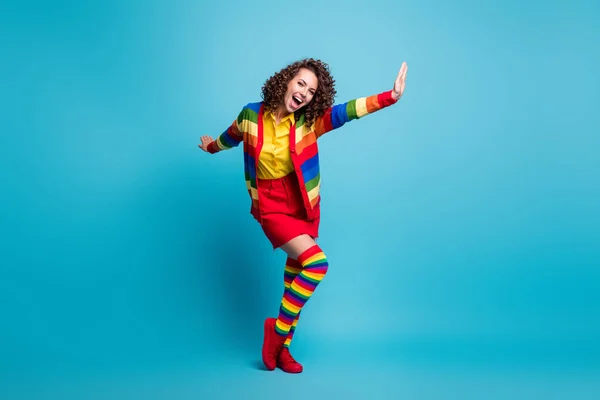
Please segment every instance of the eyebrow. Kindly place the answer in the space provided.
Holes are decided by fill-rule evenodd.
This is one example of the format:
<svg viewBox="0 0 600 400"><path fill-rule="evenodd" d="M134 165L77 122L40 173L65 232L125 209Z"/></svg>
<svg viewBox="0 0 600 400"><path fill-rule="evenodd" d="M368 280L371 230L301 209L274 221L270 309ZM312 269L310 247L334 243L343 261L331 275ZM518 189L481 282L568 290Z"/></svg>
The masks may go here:
<svg viewBox="0 0 600 400"><path fill-rule="evenodd" d="M305 83L304 79L300 78L298 79L304 83L304 84L308 86L306 82ZM308 88L311 89L314 91L316 91L316 89L314 88Z"/></svg>

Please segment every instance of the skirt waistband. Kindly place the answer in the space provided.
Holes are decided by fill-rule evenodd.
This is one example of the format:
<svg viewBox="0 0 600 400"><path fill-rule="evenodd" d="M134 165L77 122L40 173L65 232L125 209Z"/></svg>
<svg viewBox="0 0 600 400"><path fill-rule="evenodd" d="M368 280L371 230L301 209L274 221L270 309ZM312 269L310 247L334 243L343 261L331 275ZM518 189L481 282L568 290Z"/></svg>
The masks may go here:
<svg viewBox="0 0 600 400"><path fill-rule="evenodd" d="M258 186L265 188L283 187L290 184L298 185L298 179L295 173L293 172L283 177L272 179L263 179L257 178Z"/></svg>

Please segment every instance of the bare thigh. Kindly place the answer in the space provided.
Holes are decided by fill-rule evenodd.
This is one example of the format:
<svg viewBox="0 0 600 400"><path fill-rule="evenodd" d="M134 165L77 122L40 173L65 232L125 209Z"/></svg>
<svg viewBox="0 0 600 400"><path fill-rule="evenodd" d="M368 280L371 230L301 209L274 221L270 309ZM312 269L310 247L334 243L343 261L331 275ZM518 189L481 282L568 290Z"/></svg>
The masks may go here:
<svg viewBox="0 0 600 400"><path fill-rule="evenodd" d="M281 246L281 249L286 252L288 256L292 258L297 260L300 255L310 248L316 245L315 240L310 236L306 234L303 234L292 239L288 242Z"/></svg>

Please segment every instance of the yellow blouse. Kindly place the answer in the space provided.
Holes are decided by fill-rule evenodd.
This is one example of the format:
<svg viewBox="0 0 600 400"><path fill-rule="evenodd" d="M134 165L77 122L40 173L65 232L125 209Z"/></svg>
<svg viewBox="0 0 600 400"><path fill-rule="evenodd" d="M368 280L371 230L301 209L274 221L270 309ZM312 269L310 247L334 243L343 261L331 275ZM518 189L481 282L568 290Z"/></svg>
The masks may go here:
<svg viewBox="0 0 600 400"><path fill-rule="evenodd" d="M289 138L289 134L292 124L295 123L294 113L289 114L281 120L277 126L275 119L275 115L270 111L265 111L263 118L263 146L260 153L258 162L257 177L261 179L274 179L283 177L290 173L294 170L290 155Z"/></svg>

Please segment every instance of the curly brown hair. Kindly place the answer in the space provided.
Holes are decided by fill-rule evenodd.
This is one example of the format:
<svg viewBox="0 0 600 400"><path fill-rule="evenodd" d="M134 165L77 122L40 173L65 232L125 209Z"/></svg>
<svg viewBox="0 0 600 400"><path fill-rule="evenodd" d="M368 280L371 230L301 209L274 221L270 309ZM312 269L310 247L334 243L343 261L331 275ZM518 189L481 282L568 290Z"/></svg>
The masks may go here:
<svg viewBox="0 0 600 400"><path fill-rule="evenodd" d="M321 61L310 58L308 58L294 62L273 75L266 81L262 88L262 96L267 110L273 111L282 103L289 83L302 67L314 72L318 80L318 86L312 101L308 104L295 112L295 117L297 121L304 113L306 126L311 126L319 116L324 115L325 111L334 104L334 99L336 94L335 85L335 81L331 75L327 64Z"/></svg>

